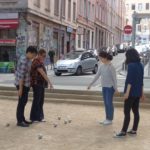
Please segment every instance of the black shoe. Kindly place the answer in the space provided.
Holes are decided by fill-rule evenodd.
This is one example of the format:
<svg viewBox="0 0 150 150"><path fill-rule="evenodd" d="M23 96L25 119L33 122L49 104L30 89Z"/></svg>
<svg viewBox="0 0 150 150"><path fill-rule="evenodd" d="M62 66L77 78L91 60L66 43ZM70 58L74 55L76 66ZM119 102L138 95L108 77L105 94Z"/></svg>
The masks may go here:
<svg viewBox="0 0 150 150"><path fill-rule="evenodd" d="M120 132L114 135L116 136L113 137L117 138L121 138L126 136L126 133L121 131L122 132Z"/></svg>
<svg viewBox="0 0 150 150"><path fill-rule="evenodd" d="M24 127L29 127L29 124L24 123L26 122L20 122L22 123L17 123L17 126Z"/></svg>
<svg viewBox="0 0 150 150"><path fill-rule="evenodd" d="M24 123L29 125L32 124L32 121L30 121L24 120Z"/></svg>
<svg viewBox="0 0 150 150"><path fill-rule="evenodd" d="M129 135L134 135L132 136L137 135L137 132L133 130L131 130L127 132Z"/></svg>

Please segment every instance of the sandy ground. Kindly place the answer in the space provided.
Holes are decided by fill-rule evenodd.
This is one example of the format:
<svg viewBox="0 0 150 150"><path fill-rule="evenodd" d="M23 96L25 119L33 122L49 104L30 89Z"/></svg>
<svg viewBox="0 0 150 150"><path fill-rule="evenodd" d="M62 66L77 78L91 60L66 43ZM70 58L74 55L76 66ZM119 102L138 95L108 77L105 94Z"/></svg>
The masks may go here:
<svg viewBox="0 0 150 150"><path fill-rule="evenodd" d="M103 126L97 123L104 119L104 111L103 107L77 105L57 104L45 103L44 109L45 111L45 119L48 122L42 123L37 123L33 124L28 128L22 128L16 126L16 122L15 115L17 102L13 101L4 101L0 100L0 150L114 150L150 150L150 110L146 109L141 109L141 120L137 137L132 137L128 136L122 139L117 139L113 138L114 131L118 131L121 129L123 118L123 113L121 108L115 108L115 117L113 125L107 126ZM28 119L29 113L31 105L30 101L26 108L26 115ZM73 122L64 125L64 119L70 118ZM55 129L52 123L57 123L58 125ZM61 117L60 121L56 118ZM9 122L10 126L6 127Z"/></svg>

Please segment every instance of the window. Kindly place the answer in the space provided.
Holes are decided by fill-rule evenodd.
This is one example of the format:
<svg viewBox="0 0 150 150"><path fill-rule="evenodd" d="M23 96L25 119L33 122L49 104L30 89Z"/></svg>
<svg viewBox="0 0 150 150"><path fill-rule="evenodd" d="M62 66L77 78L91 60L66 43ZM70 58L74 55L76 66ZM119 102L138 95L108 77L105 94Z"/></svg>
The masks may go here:
<svg viewBox="0 0 150 150"><path fill-rule="evenodd" d="M91 4L89 0L88 5L88 18L90 19L91 14L91 10L90 7L91 9Z"/></svg>
<svg viewBox="0 0 150 150"><path fill-rule="evenodd" d="M71 20L71 0L68 0L68 20Z"/></svg>
<svg viewBox="0 0 150 150"><path fill-rule="evenodd" d="M34 0L34 4L36 7L40 7L40 0Z"/></svg>
<svg viewBox="0 0 150 150"><path fill-rule="evenodd" d="M86 29L84 29L83 32L83 48L86 48Z"/></svg>
<svg viewBox="0 0 150 150"><path fill-rule="evenodd" d="M98 18L99 14L99 6L97 2L96 7L96 18Z"/></svg>
<svg viewBox="0 0 150 150"><path fill-rule="evenodd" d="M84 0L84 17L87 17L87 7L86 0Z"/></svg>
<svg viewBox="0 0 150 150"><path fill-rule="evenodd" d="M0 2L7 3L13 3L11 2L15 3L13 2L18 2L18 0L0 0Z"/></svg>
<svg viewBox="0 0 150 150"><path fill-rule="evenodd" d="M146 3L146 10L149 10L149 3Z"/></svg>
<svg viewBox="0 0 150 150"><path fill-rule="evenodd" d="M73 6L73 21L76 21L76 3L74 1Z"/></svg>
<svg viewBox="0 0 150 150"><path fill-rule="evenodd" d="M66 18L65 17L65 13L66 7L66 0L62 0L62 17Z"/></svg>
<svg viewBox="0 0 150 150"><path fill-rule="evenodd" d="M83 11L82 6L82 0L80 0L79 3L79 14L82 15L82 9Z"/></svg>
<svg viewBox="0 0 150 150"><path fill-rule="evenodd" d="M54 14L57 16L59 16L59 0L55 0L54 3Z"/></svg>
<svg viewBox="0 0 150 150"><path fill-rule="evenodd" d="M45 0L45 9L46 11L50 11L50 0Z"/></svg>
<svg viewBox="0 0 150 150"><path fill-rule="evenodd" d="M0 39L15 39L16 37L16 30L10 29L6 29L4 30L0 30Z"/></svg>
<svg viewBox="0 0 150 150"><path fill-rule="evenodd" d="M132 10L135 10L135 4L132 4L131 7Z"/></svg>
<svg viewBox="0 0 150 150"><path fill-rule="evenodd" d="M94 7L94 3L92 6L92 20L94 20L95 14Z"/></svg>
<svg viewBox="0 0 150 150"><path fill-rule="evenodd" d="M81 34L79 34L78 37L78 47L81 48Z"/></svg>
<svg viewBox="0 0 150 150"><path fill-rule="evenodd" d="M142 9L142 3L139 3L138 6L138 10L141 11Z"/></svg>
<svg viewBox="0 0 150 150"><path fill-rule="evenodd" d="M129 4L126 4L126 10L129 10Z"/></svg>
<svg viewBox="0 0 150 150"><path fill-rule="evenodd" d="M137 28L138 32L141 32L141 25L137 25Z"/></svg>
<svg viewBox="0 0 150 150"><path fill-rule="evenodd" d="M147 25L144 25L144 31L145 33L148 29Z"/></svg>

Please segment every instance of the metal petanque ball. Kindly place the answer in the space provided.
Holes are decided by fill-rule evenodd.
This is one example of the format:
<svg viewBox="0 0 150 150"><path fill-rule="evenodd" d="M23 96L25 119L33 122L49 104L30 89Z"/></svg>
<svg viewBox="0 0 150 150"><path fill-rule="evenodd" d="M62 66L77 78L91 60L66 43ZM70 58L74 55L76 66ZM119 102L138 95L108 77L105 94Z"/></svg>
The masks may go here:
<svg viewBox="0 0 150 150"><path fill-rule="evenodd" d="M68 120L68 123L71 123L72 121L73 120Z"/></svg>
<svg viewBox="0 0 150 150"><path fill-rule="evenodd" d="M55 128L59 125L56 123L54 123L53 126Z"/></svg>
<svg viewBox="0 0 150 150"><path fill-rule="evenodd" d="M39 140L43 138L42 134L39 134L38 137Z"/></svg>
<svg viewBox="0 0 150 150"><path fill-rule="evenodd" d="M58 120L61 120L61 117L58 117Z"/></svg>
<svg viewBox="0 0 150 150"><path fill-rule="evenodd" d="M7 122L6 127L9 127L11 125L8 123Z"/></svg>
<svg viewBox="0 0 150 150"><path fill-rule="evenodd" d="M68 123L67 120L64 120L64 124L67 124Z"/></svg>

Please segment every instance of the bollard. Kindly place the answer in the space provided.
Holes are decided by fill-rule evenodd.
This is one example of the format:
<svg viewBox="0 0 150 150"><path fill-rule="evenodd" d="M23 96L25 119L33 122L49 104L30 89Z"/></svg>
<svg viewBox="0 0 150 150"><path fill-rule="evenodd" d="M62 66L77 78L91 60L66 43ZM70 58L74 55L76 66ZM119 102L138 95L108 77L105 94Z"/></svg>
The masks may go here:
<svg viewBox="0 0 150 150"><path fill-rule="evenodd" d="M125 62L123 62L122 65L122 70L125 71L127 70L127 66Z"/></svg>
<svg viewBox="0 0 150 150"><path fill-rule="evenodd" d="M148 68L148 76L150 76L150 59L149 57Z"/></svg>

